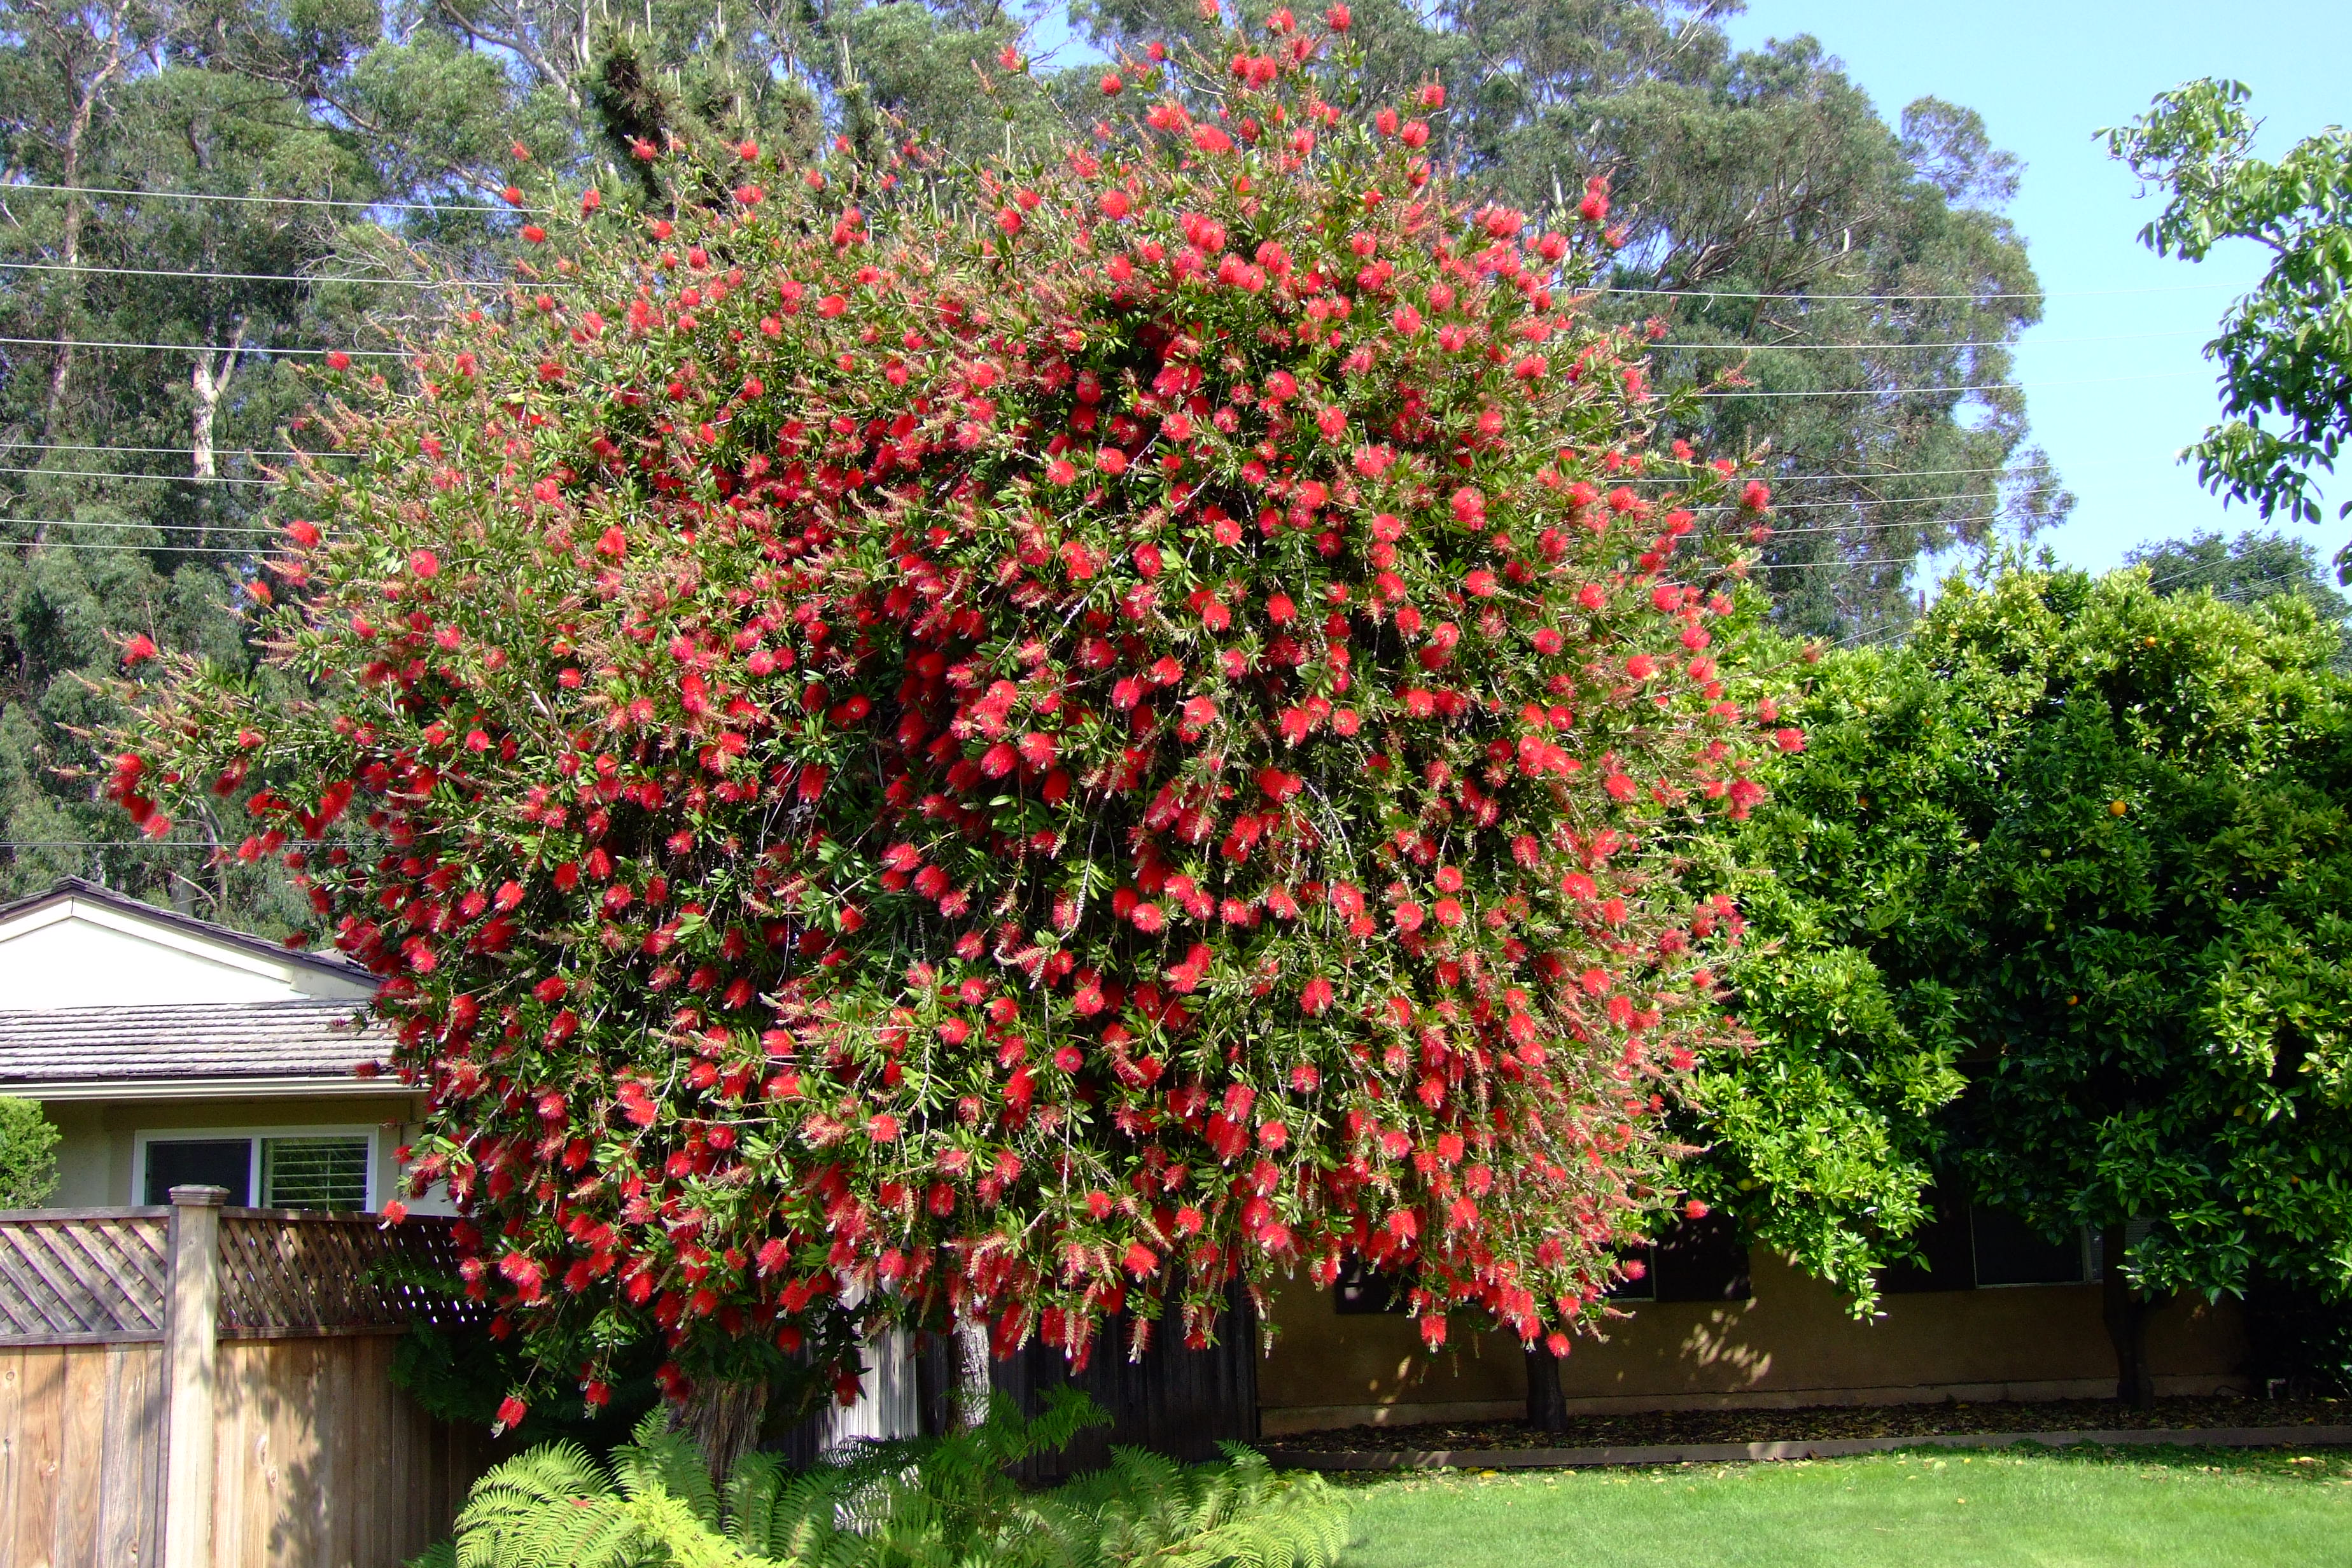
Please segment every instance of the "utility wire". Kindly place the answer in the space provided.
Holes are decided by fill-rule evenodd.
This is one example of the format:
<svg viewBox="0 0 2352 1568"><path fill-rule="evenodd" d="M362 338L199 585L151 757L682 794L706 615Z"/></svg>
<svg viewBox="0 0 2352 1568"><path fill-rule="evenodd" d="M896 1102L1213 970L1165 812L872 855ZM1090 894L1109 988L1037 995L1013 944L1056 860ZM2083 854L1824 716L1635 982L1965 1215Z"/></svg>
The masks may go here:
<svg viewBox="0 0 2352 1568"><path fill-rule="evenodd" d="M1909 395L2027 390L2047 387L2137 383L2208 374L2199 369L2165 372L2151 372L2122 376L2080 378L2054 381L1999 383L1995 384L1880 387L1874 386L1826 390L1757 391L1739 389L1700 391L1695 395L1702 398L1753 397L1769 398L1886 396Z"/></svg>
<svg viewBox="0 0 2352 1568"><path fill-rule="evenodd" d="M266 478L215 475L132 473L116 471L9 467L0 466L0 473L67 478L249 485L265 486L278 482Z"/></svg>
<svg viewBox="0 0 2352 1568"><path fill-rule="evenodd" d="M554 209L513 206L509 205L425 203L239 195L163 190L154 191L22 183L0 184L0 198L18 191L131 198L160 198L282 205L286 205L382 211L546 214Z"/></svg>
<svg viewBox="0 0 2352 1568"><path fill-rule="evenodd" d="M41 272L57 272L203 280L262 281L298 284L341 283L397 285L432 289L506 287L506 282L478 279L446 279L319 274L275 274L133 268L75 263L45 263L0 261L0 269ZM569 288L574 285L560 283L547 286Z"/></svg>
<svg viewBox="0 0 2352 1568"><path fill-rule="evenodd" d="M233 352L225 344L172 343L19 337L0 337L0 344L213 353ZM268 347L246 344L233 351L238 353L287 356L303 355L317 356L338 351L327 349ZM358 348L340 351L354 357L404 359L411 356L401 351L368 351Z"/></svg>
<svg viewBox="0 0 2352 1568"><path fill-rule="evenodd" d="M86 452L104 452L153 455L180 455L191 453L191 447L161 447L0 440L0 450L17 449ZM310 457L350 457L357 454L294 449L234 448L215 447L215 456Z"/></svg>
<svg viewBox="0 0 2352 1568"><path fill-rule="evenodd" d="M1652 348L1727 352L1853 350L1873 352L1901 350L2017 348L2067 344L2181 339L2206 335L2202 330L2053 338L1949 341L1912 343L1890 342L1770 342L1696 343L1678 342L1671 337L1654 342Z"/></svg>
<svg viewBox="0 0 2352 1568"><path fill-rule="evenodd" d="M1581 293L1604 293L1643 297L1766 300L1886 302L1933 301L1974 301L2120 296L2203 291L2228 288L2227 283L2216 282L2125 289L1968 293L1891 294L1769 293L1718 289L1657 289L1603 285L1575 291Z"/></svg>
<svg viewBox="0 0 2352 1568"><path fill-rule="evenodd" d="M107 520L0 518L0 526L131 528L152 527L162 529L168 527L184 531L207 526L203 524L171 524L144 521ZM247 533L274 538L279 532L277 529L236 525L210 525L212 531L226 533Z"/></svg>

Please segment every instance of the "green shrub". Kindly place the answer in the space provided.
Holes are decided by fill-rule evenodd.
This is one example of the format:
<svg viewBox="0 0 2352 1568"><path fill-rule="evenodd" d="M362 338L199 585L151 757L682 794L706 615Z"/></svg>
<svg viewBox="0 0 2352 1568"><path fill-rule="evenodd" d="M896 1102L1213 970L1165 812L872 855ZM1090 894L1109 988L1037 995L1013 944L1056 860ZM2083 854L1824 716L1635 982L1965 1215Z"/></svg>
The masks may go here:
<svg viewBox="0 0 2352 1568"><path fill-rule="evenodd" d="M56 1151L59 1131L46 1119L37 1102L27 1100L0 1097L0 1209L37 1208L47 1201L58 1183Z"/></svg>
<svg viewBox="0 0 2352 1568"><path fill-rule="evenodd" d="M1065 1446L1081 1427L1108 1420L1085 1395L1057 1389L1042 1415L1026 1420L1001 1398L981 1427L941 1437L860 1445L846 1456L793 1474L769 1453L744 1455L722 1486L713 1486L701 1451L688 1438L664 1430L665 1413L649 1414L607 1467L568 1442L534 1448L483 1476L458 1518L458 1535L418 1558L410 1568L630 1568L667 1563L685 1568L891 1568L987 1563L993 1568L1103 1568L1150 1560L1170 1568L1325 1568L1346 1542L1345 1503L1318 1476L1274 1474L1261 1455L1231 1446L1225 1462L1187 1466L1135 1449L1115 1448L1112 1468L1042 1493L1024 1492L1003 1472L1028 1455Z"/></svg>

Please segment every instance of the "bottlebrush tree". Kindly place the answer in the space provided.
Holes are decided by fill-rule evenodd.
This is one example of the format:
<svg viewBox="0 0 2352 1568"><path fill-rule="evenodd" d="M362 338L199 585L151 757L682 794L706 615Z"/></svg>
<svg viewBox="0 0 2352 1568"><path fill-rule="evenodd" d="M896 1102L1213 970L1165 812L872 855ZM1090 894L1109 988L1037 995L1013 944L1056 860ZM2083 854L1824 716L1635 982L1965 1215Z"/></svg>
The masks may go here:
<svg viewBox="0 0 2352 1568"><path fill-rule="evenodd" d="M466 1210L468 1285L531 1350L541 1391L576 1382L594 1403L612 1347L656 1331L675 1349L667 1381L746 1376L781 1351L852 1374L858 1337L884 1321L988 1323L1001 1352L1039 1334L1079 1359L1123 1308L1136 1354L1164 1311L1202 1340L1231 1285L1301 1268L1327 1285L1352 1254L1396 1276L1433 1348L1462 1312L1559 1350L1674 1193L1662 1111L1699 1050L1731 1038L1708 965L1739 917L1681 880L1692 837L1759 800L1752 763L1801 737L1777 723L1769 677L1710 652L1769 496L1682 448L1654 448L1638 341L1588 320L1584 256L1606 244L1607 193L1596 181L1559 232L1458 201L1422 152L1441 92L1354 121L1323 96L1349 68L1341 7L1310 32L1279 11L1217 68L1126 61L1102 90L1143 113L1077 138L1054 167L777 167L755 149L638 150L677 195L668 217L621 217L566 196L506 304L420 343L398 385L331 371L322 420L357 470L318 462L291 479L283 547L254 586L278 696L163 654L142 661L113 792L154 834L205 792L240 795L270 829L238 853L284 858L337 947L377 971L397 1071L432 1095L413 1181L445 1182Z"/></svg>

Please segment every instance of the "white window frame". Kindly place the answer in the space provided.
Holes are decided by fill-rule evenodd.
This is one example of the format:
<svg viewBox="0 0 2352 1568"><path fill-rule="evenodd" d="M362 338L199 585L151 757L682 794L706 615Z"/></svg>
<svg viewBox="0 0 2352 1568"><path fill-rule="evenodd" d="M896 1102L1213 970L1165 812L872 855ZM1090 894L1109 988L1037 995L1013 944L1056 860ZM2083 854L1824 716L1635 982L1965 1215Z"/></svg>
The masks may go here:
<svg viewBox="0 0 2352 1568"><path fill-rule="evenodd" d="M378 1213L383 1194L380 1192L379 1168L383 1152L380 1140L383 1129L374 1124L298 1124L220 1127L186 1127L142 1130L133 1134L133 1199L144 1198L149 1146L155 1142L247 1141L248 1146L248 1193L257 1205L266 1195L262 1190L262 1141L266 1138L364 1137L366 1142L365 1196L362 1213Z"/></svg>

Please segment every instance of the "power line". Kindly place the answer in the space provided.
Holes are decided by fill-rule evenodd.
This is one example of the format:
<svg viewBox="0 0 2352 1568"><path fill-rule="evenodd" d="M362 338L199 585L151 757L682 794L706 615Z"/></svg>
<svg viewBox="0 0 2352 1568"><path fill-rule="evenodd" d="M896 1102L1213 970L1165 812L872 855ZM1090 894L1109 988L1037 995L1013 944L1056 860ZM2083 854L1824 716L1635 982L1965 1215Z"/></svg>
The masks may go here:
<svg viewBox="0 0 2352 1568"><path fill-rule="evenodd" d="M2171 331L2033 339L2029 342L2014 339L1953 341L1910 343L1890 342L1785 342L1697 343L1677 342L1670 337L1651 344L1655 349L1675 348L1696 351L1746 352L1759 350L1785 351L1864 350L1868 351L2039 347L2063 344L2183 339L2205 335L2201 330L2195 331Z"/></svg>
<svg viewBox="0 0 2352 1568"><path fill-rule="evenodd" d="M73 263L41 263L0 261L0 269L45 272L61 272L203 280L262 281L304 284L331 283L387 284L431 289L500 288L507 285L494 280L420 279L322 274L274 274L133 268ZM568 288L575 285L559 283L545 286Z"/></svg>
<svg viewBox="0 0 2352 1568"><path fill-rule="evenodd" d="M2126 289L1968 293L1885 294L1769 293L1718 289L1655 289L1601 285L1577 292L1620 294L1628 296L1717 300L1874 302L2037 300L2059 298L2103 297L2200 291L2227 288L2227 283L2216 282Z"/></svg>
<svg viewBox="0 0 2352 1568"><path fill-rule="evenodd" d="M1928 394L2030 390L2049 387L2144 382L2207 374L2200 369L2166 372L2152 372L2123 376L2080 378L2057 381L2000 383L1969 385L1946 385L1874 387L1822 390L1767 391L1731 390L1704 391L1695 394L1702 398L1753 397L1767 398L1879 396Z"/></svg>
<svg viewBox="0 0 2352 1568"><path fill-rule="evenodd" d="M215 547L142 544L60 541L0 540L0 548L21 546L49 550L63 550L92 552L228 554L253 551L257 546L244 545Z"/></svg>
<svg viewBox="0 0 2352 1568"><path fill-rule="evenodd" d="M212 531L226 533L247 533L275 538L278 531L275 529L236 525L170 524L145 521L36 519L0 518L0 525L29 526L33 527L171 528L185 531L209 526Z"/></svg>
<svg viewBox="0 0 2352 1568"><path fill-rule="evenodd" d="M225 345L17 337L0 337L0 344L193 353L234 353L266 355L321 355L339 351L310 348L277 348L245 344L233 351ZM410 356L402 351L373 351L351 349L340 351L356 358L366 357L404 359Z"/></svg>
<svg viewBox="0 0 2352 1568"><path fill-rule="evenodd" d="M11 467L0 466L0 472L47 477L102 479L176 482L255 485L269 485L279 481L257 477L153 474L114 471Z"/></svg>
<svg viewBox="0 0 2352 1568"><path fill-rule="evenodd" d="M161 447L0 440L0 450L21 449L153 455L181 455L192 453L191 447ZM358 454L296 449L237 448L215 447L215 456L350 458Z"/></svg>
<svg viewBox="0 0 2352 1568"><path fill-rule="evenodd" d="M148 191L21 183L0 184L0 197L17 191L132 198L155 198L359 209L368 211L402 211L431 213L546 214L554 209L514 206L509 205L434 204L286 196L270 196L179 191Z"/></svg>

